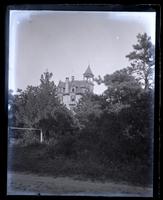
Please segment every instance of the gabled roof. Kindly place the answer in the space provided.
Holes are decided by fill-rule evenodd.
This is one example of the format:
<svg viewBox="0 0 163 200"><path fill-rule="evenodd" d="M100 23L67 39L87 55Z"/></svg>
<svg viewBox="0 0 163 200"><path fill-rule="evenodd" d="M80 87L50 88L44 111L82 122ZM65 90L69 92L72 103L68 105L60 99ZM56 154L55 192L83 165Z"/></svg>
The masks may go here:
<svg viewBox="0 0 163 200"><path fill-rule="evenodd" d="M93 83L85 81L86 80L73 80L75 81L70 81L69 83L69 87L88 87L91 83L93 86ZM58 85L58 87L63 88L65 87L65 82L60 81Z"/></svg>
<svg viewBox="0 0 163 200"><path fill-rule="evenodd" d="M89 89L90 85L94 85L92 84L94 83L83 80L76 80L72 81L69 81L69 86L68 84L69 88L69 89L68 89L70 93L70 87L71 88L75 87L76 89L76 93L83 93L83 92L82 88ZM58 88L65 88L65 84L66 86L65 82L60 81L58 85Z"/></svg>
<svg viewBox="0 0 163 200"><path fill-rule="evenodd" d="M90 65L88 65L88 67L83 75L86 77L90 77L90 78L94 77L94 76L91 70Z"/></svg>
<svg viewBox="0 0 163 200"><path fill-rule="evenodd" d="M58 87L62 87L60 88L65 87L65 82L59 81Z"/></svg>

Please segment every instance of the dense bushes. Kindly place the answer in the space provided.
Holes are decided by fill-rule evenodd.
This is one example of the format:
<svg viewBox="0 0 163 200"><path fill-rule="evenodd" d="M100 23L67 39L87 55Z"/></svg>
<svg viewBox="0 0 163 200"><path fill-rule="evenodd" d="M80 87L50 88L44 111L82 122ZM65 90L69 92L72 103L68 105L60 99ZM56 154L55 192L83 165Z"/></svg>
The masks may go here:
<svg viewBox="0 0 163 200"><path fill-rule="evenodd" d="M90 94L85 94L75 109L73 114L61 105L54 109L57 112L49 116L49 118L45 118L39 119L44 129L44 144L38 144L38 138L34 137L29 131L24 132L23 137L19 137L22 133L18 135L18 145L11 147L11 153L12 157L9 158L9 166L11 170L26 171L30 171L36 173L58 176L75 176L87 178L103 180L123 181L127 181L133 184L152 184L152 154L153 110L153 99L152 90L146 91L136 88L137 96L128 96L128 100L119 101L119 95L117 100L117 92L114 99L108 101L108 93L101 96ZM119 86L119 90L123 89L123 85L120 81ZM128 87L126 82L125 87Z"/></svg>
<svg viewBox="0 0 163 200"><path fill-rule="evenodd" d="M148 166L136 161L131 163L119 162L115 163L110 161L106 162L99 161L101 160L97 158L96 159L91 156L89 152L85 152L85 156L81 157L72 158L57 154L53 145L53 153L49 154L49 146L44 144L40 145L18 146L16 145L9 148L8 167L9 170L34 173L42 175L55 176L53 177L62 176L68 176L73 177L79 179L87 179L103 181L126 182L130 184L147 186L146 185L152 184L151 179L152 179L150 171Z"/></svg>
<svg viewBox="0 0 163 200"><path fill-rule="evenodd" d="M43 144L39 144L35 137L30 138L31 134L27 133L21 138L19 138L19 145L15 145L10 147L12 157L9 158L9 166L11 170L26 171L30 171L36 173L58 176L74 176L99 180L127 181L133 184L142 184L140 185L152 184L152 137L153 117L152 112L153 106L152 91L146 92L142 91L132 99L130 97L130 105L125 107L120 104L116 105L111 102L106 101L106 97L90 94L86 94L79 103L75 111L75 115L70 114L70 116L66 118L72 121L74 117L78 124L78 129L76 125L70 129L61 129L61 132L50 130ZM115 105L117 109L113 109Z"/></svg>

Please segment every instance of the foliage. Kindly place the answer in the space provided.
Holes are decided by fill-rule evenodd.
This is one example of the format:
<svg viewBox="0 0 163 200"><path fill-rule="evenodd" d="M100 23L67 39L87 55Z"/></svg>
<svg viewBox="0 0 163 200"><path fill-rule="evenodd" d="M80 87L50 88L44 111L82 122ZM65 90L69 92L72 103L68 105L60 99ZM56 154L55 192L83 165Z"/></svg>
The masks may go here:
<svg viewBox="0 0 163 200"><path fill-rule="evenodd" d="M145 34L137 36L138 44L133 46L135 51L126 56L132 61L131 67L116 71L111 74L106 74L103 79L99 76L96 80L98 84L103 83L108 87L102 95L97 95L87 92L82 96L73 112L69 110L62 104L58 101L56 87L52 80L52 73L46 72L41 75L40 85L36 87L32 86L28 86L25 91L18 90L17 94L13 95L12 91L9 91L9 124L24 127L34 127L43 129L45 142L44 144L45 149L40 152L38 160L42 157L49 162L51 167L48 168L52 174L58 173L64 174L69 170L73 175L73 170L78 174L95 178L96 175L108 178L116 176L120 179L134 181L134 177L139 183L139 177L142 181L148 180L152 162L152 144L154 121L154 91L150 86L150 77L152 68L154 64L154 56L153 52L154 48L149 37ZM25 134L25 140L30 142L27 144L31 146L32 139L29 134ZM142 88L142 82L144 79L145 89ZM41 161L41 166L49 166ZM33 141L37 147L37 144L34 138ZM52 168L56 163L55 170ZM123 169L124 174L120 173ZM37 170L34 166L34 171Z"/></svg>
<svg viewBox="0 0 163 200"><path fill-rule="evenodd" d="M106 91L105 90L105 95L109 103L117 105L119 104L128 105L134 98L135 100L135 96L140 93L141 89L140 85L136 82L135 78L129 74L128 73L126 69L124 67L124 69L117 71L110 75L105 75L104 78L104 82L107 87L108 87Z"/></svg>
<svg viewBox="0 0 163 200"><path fill-rule="evenodd" d="M13 91L11 90L9 90L8 95L8 122L9 126L13 126L11 125L16 123L16 121L15 116L13 114L14 110L14 106L15 96L13 95Z"/></svg>
<svg viewBox="0 0 163 200"><path fill-rule="evenodd" d="M130 165L138 163L141 165L150 166L151 159L152 143L153 121L153 90L145 91L132 75L128 73L127 69L122 69L104 77L104 83L106 84L107 88L103 95L99 96L91 94L86 94L80 101L76 110L76 116L79 122L82 126L78 139L76 140L78 156L83 157L91 157L100 160L106 166L113 165L118 166L122 162L126 165Z"/></svg>
<svg viewBox="0 0 163 200"><path fill-rule="evenodd" d="M137 37L137 42L139 42L135 45L133 45L134 51L127 55L125 56L130 60L128 61L132 61L130 67L128 67L129 72L132 74L134 74L139 83L140 83L144 86L145 90L146 90L152 86L153 84L154 74L155 56L155 50L154 46L151 41L151 38L145 33L143 34L138 34Z"/></svg>
<svg viewBox="0 0 163 200"><path fill-rule="evenodd" d="M77 106L74 110L75 114L76 119L77 118L79 125L80 129L87 127L87 125L90 121L91 120L96 120L98 117L99 119L102 112L100 104L99 105L100 97L97 95L95 95L91 93L86 93L86 94L82 96L82 97L79 101L78 105Z"/></svg>
<svg viewBox="0 0 163 200"><path fill-rule="evenodd" d="M135 185L148 186L151 182L151 178L149 175L149 170L148 166L143 165L137 161L131 163L127 163L121 162L115 165L114 163L109 163L107 166L98 160L94 160L87 156L84 158L74 159L67 157L59 157L55 155L55 149L53 145L53 153L51 154L47 151L48 145L44 144L34 144L36 145L22 146L16 145L9 149L8 165L8 169L13 171L29 173L53 177L60 177L66 176L73 177L76 179L82 180L103 181L115 182L122 183L126 182L129 184Z"/></svg>
<svg viewBox="0 0 163 200"><path fill-rule="evenodd" d="M16 120L15 121L15 126L26 127L32 127L42 129L44 134L44 139L48 139L52 137L57 137L57 135L62 134L66 132L72 131L72 127L74 127L72 113L63 105L61 105L57 97L56 91L56 87L53 81L51 81L52 75L52 73L46 72L41 75L41 77L40 81L41 81L40 85L36 87L32 86L28 86L25 91L19 90L17 91L18 93L14 95L14 102L12 106L12 112Z"/></svg>

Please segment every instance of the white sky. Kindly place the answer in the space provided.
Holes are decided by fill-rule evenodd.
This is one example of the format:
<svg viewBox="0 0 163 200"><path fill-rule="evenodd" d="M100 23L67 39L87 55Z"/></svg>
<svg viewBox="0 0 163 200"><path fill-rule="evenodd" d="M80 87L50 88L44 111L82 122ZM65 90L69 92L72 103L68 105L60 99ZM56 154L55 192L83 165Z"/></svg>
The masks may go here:
<svg viewBox="0 0 163 200"><path fill-rule="evenodd" d="M59 80L64 81L67 76L71 78L72 74L77 79L83 79L83 74L89 63L96 78L99 75L104 76L129 65L126 55L133 50L132 45L137 43L136 34L146 32L151 38L154 45L155 43L155 12L104 12L72 11L38 11L12 10L10 11L9 38L9 89L17 90L17 88L25 89L29 85L33 85L35 86L39 84L41 74L47 70L53 73L53 80L57 86ZM99 86L96 84L94 89L95 93L99 94L103 92L105 87L102 85Z"/></svg>

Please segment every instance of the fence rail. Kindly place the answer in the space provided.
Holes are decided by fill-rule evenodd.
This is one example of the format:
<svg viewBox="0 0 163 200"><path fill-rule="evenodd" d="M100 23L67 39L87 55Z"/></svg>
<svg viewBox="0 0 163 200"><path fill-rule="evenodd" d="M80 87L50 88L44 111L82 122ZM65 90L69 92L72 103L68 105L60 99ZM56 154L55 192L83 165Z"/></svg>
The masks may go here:
<svg viewBox="0 0 163 200"><path fill-rule="evenodd" d="M15 130L31 130L29 131L35 130L39 130L40 132L40 141L42 144L43 140L43 134L42 129L34 128L30 128L26 127L22 128L24 127L8 127L8 133L10 129Z"/></svg>

